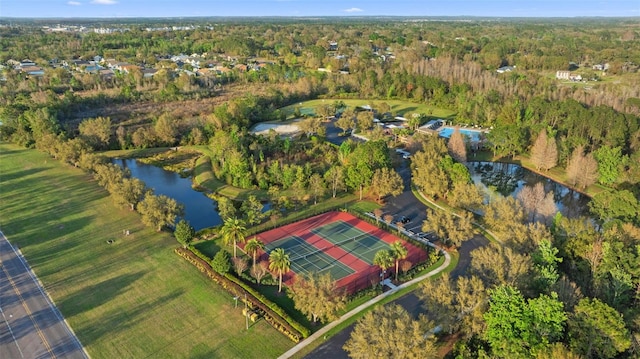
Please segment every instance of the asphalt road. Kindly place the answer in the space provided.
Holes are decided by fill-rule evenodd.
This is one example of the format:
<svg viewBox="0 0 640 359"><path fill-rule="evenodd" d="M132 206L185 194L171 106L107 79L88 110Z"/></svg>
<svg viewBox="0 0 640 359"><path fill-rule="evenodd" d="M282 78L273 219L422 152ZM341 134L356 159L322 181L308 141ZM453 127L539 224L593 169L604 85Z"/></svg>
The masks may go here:
<svg viewBox="0 0 640 359"><path fill-rule="evenodd" d="M8 241L0 231L0 359L12 359L25 358L29 359L44 358L87 358L84 349L49 298L22 256Z"/></svg>
<svg viewBox="0 0 640 359"><path fill-rule="evenodd" d="M411 174L408 160L403 160L403 164L396 169L402 178L406 188L401 195L389 199L382 209L385 214L393 215L396 220L404 216L412 220L404 228L419 234L423 222L426 218L426 206L416 198L410 189ZM307 355L304 359L322 359L326 358L339 359L349 359L348 355L342 348L350 336L355 324L353 324L327 340ZM470 252L475 249L490 243L486 238L480 235L476 235L472 239L465 241L459 249L459 263L450 275L454 278L466 272L470 264L471 259ZM421 313L427 313L427 310L416 294L412 292L400 297L391 303L399 304L416 319Z"/></svg>

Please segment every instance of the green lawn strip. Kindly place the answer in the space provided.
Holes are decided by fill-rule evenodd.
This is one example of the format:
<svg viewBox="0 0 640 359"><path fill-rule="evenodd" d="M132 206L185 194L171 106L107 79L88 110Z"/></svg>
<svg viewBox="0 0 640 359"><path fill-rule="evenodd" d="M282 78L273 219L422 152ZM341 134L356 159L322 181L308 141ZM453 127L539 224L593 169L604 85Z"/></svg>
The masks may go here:
<svg viewBox="0 0 640 359"><path fill-rule="evenodd" d="M417 283L406 288L404 288L375 304L363 310L347 320L341 323L327 332L325 336L311 343L292 356L293 359L300 359L304 357L324 342L340 332L354 323L368 312L378 306L387 304L419 288L420 283ZM459 256L457 252L450 252L451 258L451 263L441 272L429 278L431 280L438 278L444 273L449 273L456 267L459 260ZM441 257L435 264L417 274L416 277L428 272L440 266L444 261L444 257ZM369 297L359 301L352 306L350 304L345 312L340 314L340 316L361 304L373 298Z"/></svg>
<svg viewBox="0 0 640 359"><path fill-rule="evenodd" d="M284 112L287 116L291 116L294 112L296 107L300 107L301 113L313 115L315 108L323 104L330 105L337 101L341 101L350 107L369 105L375 108L379 103L386 102L391 108L393 114L404 114L410 112L424 113L430 116L440 118L450 118L454 116L455 112L450 110L438 108L419 103L415 103L401 100L385 100L363 99L317 99L302 102L279 109Z"/></svg>
<svg viewBox="0 0 640 359"><path fill-rule="evenodd" d="M248 333L244 328L244 319L240 310L234 310L232 298L172 252L177 244L170 234L155 232L144 227L136 213L115 207L105 191L80 170L64 165L38 152L2 144L0 150L0 226L12 243L18 245L92 358L153 357L276 357L294 344L263 321L253 324ZM130 230L131 236L122 235L124 229Z"/></svg>

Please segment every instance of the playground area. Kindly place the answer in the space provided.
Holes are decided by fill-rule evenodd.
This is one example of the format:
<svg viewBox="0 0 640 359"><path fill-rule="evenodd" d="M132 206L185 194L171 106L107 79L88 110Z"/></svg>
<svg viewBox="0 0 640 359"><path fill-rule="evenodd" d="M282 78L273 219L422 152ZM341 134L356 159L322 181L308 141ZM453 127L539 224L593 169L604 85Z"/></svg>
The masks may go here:
<svg viewBox="0 0 640 359"><path fill-rule="evenodd" d="M258 234L256 237L265 244L264 260L268 259L268 253L277 248L282 248L291 258L291 271L283 278L287 284L291 284L298 275L304 276L312 273L319 274L329 273L337 282L337 286L352 293L367 287L381 280L379 268L373 264L373 259L378 250L389 250L392 242L401 241L408 251L408 256L404 260L415 264L425 260L427 256L426 251L348 213L342 212L329 212ZM385 277L391 276L394 272L391 268L385 273Z"/></svg>

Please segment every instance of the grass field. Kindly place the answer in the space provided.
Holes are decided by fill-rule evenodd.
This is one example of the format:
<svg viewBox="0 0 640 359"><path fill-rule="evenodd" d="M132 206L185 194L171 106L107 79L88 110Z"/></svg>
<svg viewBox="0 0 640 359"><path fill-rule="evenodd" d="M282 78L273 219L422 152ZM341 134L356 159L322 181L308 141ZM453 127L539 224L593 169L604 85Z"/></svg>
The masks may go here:
<svg viewBox="0 0 640 359"><path fill-rule="evenodd" d="M107 193L91 180L89 175L60 163L41 153L0 143L0 227L13 244L17 244L74 330L92 358L274 358L294 344L263 321L254 324L247 333L241 311L233 307L233 299L200 273L197 269L172 253L178 243L167 233L157 233L144 227L137 214L115 207ZM124 229L131 231L130 237L121 235ZM106 244L110 238L115 244Z"/></svg>
<svg viewBox="0 0 640 359"><path fill-rule="evenodd" d="M450 118L454 116L456 112L427 105L428 104L415 103L399 100L380 100L358 99L318 99L301 102L300 103L284 107L281 109L288 117L293 114L296 107L300 107L303 114L313 114L316 107L322 104L331 104L338 100L344 102L347 106L352 107L367 105L374 107L379 103L386 102L391 108L392 113L401 115L410 112L414 112L423 113L433 117L442 118Z"/></svg>

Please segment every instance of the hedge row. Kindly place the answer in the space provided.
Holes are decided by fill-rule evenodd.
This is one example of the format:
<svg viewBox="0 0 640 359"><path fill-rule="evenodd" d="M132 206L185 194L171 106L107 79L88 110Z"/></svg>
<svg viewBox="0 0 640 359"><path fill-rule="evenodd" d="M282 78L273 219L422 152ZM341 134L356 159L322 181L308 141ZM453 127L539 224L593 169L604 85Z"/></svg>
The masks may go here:
<svg viewBox="0 0 640 359"><path fill-rule="evenodd" d="M233 296L244 298L246 294L248 303L258 308L265 319L269 323L275 328L287 336L296 343L310 335L310 330L301 325L284 313L282 309L262 295L246 285L230 275L223 276L213 270L209 264L205 256L201 253L196 254L188 249L180 248L176 248L175 252L195 266L202 272L215 282L219 284ZM272 308L278 308L277 311Z"/></svg>
<svg viewBox="0 0 640 359"><path fill-rule="evenodd" d="M256 306L262 309L260 304L267 306L270 310L274 312L283 319L296 330L301 333L304 338L308 337L311 333L310 330L299 323L292 318L279 306L275 303L272 302L262 294L257 291L236 277L229 273L226 273L225 277L240 286L249 293L256 299L261 303L255 303Z"/></svg>

